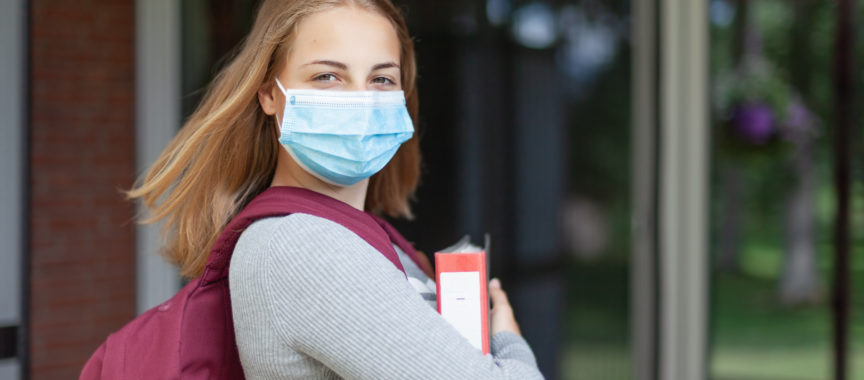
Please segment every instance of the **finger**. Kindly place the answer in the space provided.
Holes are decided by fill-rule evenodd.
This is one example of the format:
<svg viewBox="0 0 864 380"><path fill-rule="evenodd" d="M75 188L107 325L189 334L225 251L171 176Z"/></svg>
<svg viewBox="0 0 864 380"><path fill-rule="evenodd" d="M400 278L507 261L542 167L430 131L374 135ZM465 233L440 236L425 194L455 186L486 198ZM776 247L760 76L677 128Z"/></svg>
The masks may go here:
<svg viewBox="0 0 864 380"><path fill-rule="evenodd" d="M500 287L500 281L497 279L493 279L490 283L489 290L493 305L493 308L500 307L509 307L509 303L506 292Z"/></svg>

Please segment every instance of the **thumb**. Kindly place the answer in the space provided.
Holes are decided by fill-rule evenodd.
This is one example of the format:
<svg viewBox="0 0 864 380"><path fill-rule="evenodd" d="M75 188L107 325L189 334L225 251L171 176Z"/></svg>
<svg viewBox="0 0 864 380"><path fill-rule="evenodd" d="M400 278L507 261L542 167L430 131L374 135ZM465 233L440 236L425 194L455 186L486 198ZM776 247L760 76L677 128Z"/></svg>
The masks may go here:
<svg viewBox="0 0 864 380"><path fill-rule="evenodd" d="M509 307L509 301L506 293L501 287L500 282L497 278L493 278L489 283L489 291L491 299L493 304L493 308L504 307Z"/></svg>

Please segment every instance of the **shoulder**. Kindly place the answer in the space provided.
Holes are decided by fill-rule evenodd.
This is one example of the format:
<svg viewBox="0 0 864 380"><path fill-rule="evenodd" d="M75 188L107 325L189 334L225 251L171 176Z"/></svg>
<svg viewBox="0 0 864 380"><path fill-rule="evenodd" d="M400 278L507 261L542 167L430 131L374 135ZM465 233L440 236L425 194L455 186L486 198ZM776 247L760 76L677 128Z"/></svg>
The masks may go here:
<svg viewBox="0 0 864 380"><path fill-rule="evenodd" d="M322 266L338 264L356 267L373 264L386 259L364 240L346 227L328 219L308 214L295 213L286 216L262 219L253 223L242 233L234 250L231 261L231 271L235 269L236 265L249 265L255 267L276 263L289 264L293 266Z"/></svg>
<svg viewBox="0 0 864 380"><path fill-rule="evenodd" d="M407 287L407 283L402 272L367 242L347 228L331 220L307 214L292 214L288 216L258 220L242 233L231 259L229 270L229 281L233 299L248 296L252 298L261 297L274 308L288 310L294 305L300 305L312 294L327 295L329 302L337 302L346 298L358 299L359 284L376 288Z"/></svg>

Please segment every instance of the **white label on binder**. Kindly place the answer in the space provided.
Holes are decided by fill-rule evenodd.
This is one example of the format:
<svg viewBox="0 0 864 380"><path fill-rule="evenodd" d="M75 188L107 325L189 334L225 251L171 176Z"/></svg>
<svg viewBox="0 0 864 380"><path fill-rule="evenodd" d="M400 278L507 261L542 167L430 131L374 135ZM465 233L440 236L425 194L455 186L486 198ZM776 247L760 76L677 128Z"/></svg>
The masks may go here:
<svg viewBox="0 0 864 380"><path fill-rule="evenodd" d="M440 274L440 283L441 315L457 329L475 347L482 350L482 343L480 288L480 272L444 272Z"/></svg>

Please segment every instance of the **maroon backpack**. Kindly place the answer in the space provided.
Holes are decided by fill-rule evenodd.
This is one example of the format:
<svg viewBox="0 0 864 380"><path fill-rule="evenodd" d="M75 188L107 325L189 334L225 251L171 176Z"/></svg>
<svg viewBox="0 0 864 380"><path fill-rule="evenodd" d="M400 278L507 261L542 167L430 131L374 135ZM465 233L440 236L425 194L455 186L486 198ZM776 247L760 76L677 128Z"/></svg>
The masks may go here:
<svg viewBox="0 0 864 380"><path fill-rule="evenodd" d="M80 379L244 379L235 340L227 276L230 259L239 236L250 224L259 219L298 213L310 214L336 222L352 231L380 252L404 273L393 244L397 245L413 259L418 266L428 271L428 262L422 261L411 245L382 219L324 195L301 188L287 187L272 187L255 198L227 225L212 248L202 276L192 281L166 302L142 314L114 333L95 351L82 370Z"/></svg>

